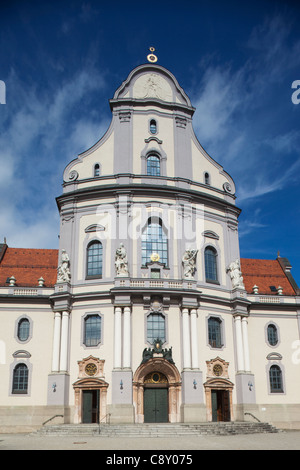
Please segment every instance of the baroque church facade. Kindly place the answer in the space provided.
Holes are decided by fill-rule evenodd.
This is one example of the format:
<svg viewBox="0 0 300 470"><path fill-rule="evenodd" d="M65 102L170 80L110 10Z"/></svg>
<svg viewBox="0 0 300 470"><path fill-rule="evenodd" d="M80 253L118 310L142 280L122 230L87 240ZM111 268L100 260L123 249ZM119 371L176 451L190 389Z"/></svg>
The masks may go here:
<svg viewBox="0 0 300 470"><path fill-rule="evenodd" d="M63 175L63 190L57 201L60 218L59 250L10 248L6 242L0 244L0 312L1 322L0 347L0 425L2 429L35 429L47 421L70 423L98 423L189 422L261 420L283 427L300 427L300 379L298 350L300 343L300 292L291 274L290 261L279 256L273 260L240 259L238 232L239 209L236 204L235 185L229 174L205 152L194 133L192 120L195 109L172 73L149 58L149 62L134 69L117 90L110 102L112 120L107 132L96 144L68 164Z"/></svg>

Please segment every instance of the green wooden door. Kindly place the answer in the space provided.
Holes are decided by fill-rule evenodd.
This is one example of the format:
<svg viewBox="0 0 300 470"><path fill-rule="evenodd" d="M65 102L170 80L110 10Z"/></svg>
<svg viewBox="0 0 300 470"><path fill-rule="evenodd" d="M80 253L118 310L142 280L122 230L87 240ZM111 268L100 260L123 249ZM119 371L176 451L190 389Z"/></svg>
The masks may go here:
<svg viewBox="0 0 300 470"><path fill-rule="evenodd" d="M144 388L144 422L151 423L155 423L168 422L168 388Z"/></svg>
<svg viewBox="0 0 300 470"><path fill-rule="evenodd" d="M85 423L98 423L99 418L99 394L100 396L99 390L87 390L83 391L83 418L82 422Z"/></svg>
<svg viewBox="0 0 300 470"><path fill-rule="evenodd" d="M218 420L218 409L217 394L217 390L212 390L211 393L212 412L212 420L213 422L217 422Z"/></svg>

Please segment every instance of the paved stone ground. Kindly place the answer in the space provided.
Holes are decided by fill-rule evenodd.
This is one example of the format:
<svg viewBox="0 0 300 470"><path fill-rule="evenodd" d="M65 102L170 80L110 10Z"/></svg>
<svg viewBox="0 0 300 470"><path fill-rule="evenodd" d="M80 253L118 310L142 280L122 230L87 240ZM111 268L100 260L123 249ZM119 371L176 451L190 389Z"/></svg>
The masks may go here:
<svg viewBox="0 0 300 470"><path fill-rule="evenodd" d="M66 437L48 436L36 436L32 434L0 434L0 450L93 450L118 451L118 455L122 455L120 451L137 450L153 451L160 450L172 450L173 454L181 451L212 450L300 450L300 430L298 431L285 431L276 433L224 436L211 436L205 435L195 436L179 437L171 439L161 438L113 438L82 436L70 436Z"/></svg>

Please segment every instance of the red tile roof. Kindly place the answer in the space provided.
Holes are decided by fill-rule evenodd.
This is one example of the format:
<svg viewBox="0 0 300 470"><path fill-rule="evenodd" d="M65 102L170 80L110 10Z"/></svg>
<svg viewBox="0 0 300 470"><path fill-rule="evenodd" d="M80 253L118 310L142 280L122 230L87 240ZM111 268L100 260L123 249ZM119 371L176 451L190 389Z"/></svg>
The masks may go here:
<svg viewBox="0 0 300 470"><path fill-rule="evenodd" d="M280 285L283 289L283 295L295 295L296 293L286 274L279 263L278 259L272 260L250 259L241 258L241 269L244 280L244 284L247 292L252 294L254 285L258 286L260 294L278 295L276 291L272 293L271 286L273 286L277 289Z"/></svg>
<svg viewBox="0 0 300 470"><path fill-rule="evenodd" d="M13 276L16 278L16 286L29 287L38 286L38 278L43 277L45 281L44 286L47 287L52 287L56 282L57 277L58 255L58 250L52 249L33 249L11 248L7 247L0 263L0 286L8 286L7 279Z"/></svg>
<svg viewBox="0 0 300 470"><path fill-rule="evenodd" d="M53 287L57 280L58 250L52 249L32 249L12 248L4 246L0 255L0 286L8 286L7 279L13 276L16 278L16 286L25 287L33 287L38 286L38 278L43 277L45 281L45 287ZM273 286L277 289L280 285L283 289L283 295L295 295L295 291L286 274L282 268L278 260L266 260L241 258L241 268L245 286L247 292L252 294L254 285L258 286L260 294L277 295L277 291L273 292L270 287Z"/></svg>

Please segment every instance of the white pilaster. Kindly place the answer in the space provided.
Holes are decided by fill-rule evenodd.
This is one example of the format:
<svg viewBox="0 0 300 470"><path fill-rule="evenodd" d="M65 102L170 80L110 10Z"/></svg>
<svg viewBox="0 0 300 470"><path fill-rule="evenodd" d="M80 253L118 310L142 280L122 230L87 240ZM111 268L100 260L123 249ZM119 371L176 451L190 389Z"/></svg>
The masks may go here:
<svg viewBox="0 0 300 470"><path fill-rule="evenodd" d="M52 371L54 372L58 372L60 367L59 363L60 357L60 347L61 325L61 312L55 312L54 319L54 330L53 343L52 364Z"/></svg>
<svg viewBox="0 0 300 470"><path fill-rule="evenodd" d="M241 316L237 316L234 318L235 326L236 337L237 357L237 365L238 371L244 371L244 359L243 348L242 333L241 320Z"/></svg>
<svg viewBox="0 0 300 470"><path fill-rule="evenodd" d="M124 307L123 322L123 367L126 368L130 368L131 364L131 330L130 326L131 308L129 307Z"/></svg>
<svg viewBox="0 0 300 470"><path fill-rule="evenodd" d="M121 354L122 350L121 345L122 347L121 326L121 319L122 311L121 307L115 307L115 321L114 342L114 368L121 368Z"/></svg>
<svg viewBox="0 0 300 470"><path fill-rule="evenodd" d="M183 368L186 369L190 369L191 367L191 350L190 345L191 347L190 338L189 317L189 312L187 308L184 308L182 312L182 319L183 341Z"/></svg>
<svg viewBox="0 0 300 470"><path fill-rule="evenodd" d="M60 361L60 371L66 372L68 369L68 356L69 324L69 312L65 311L62 312L61 334L61 340Z"/></svg>
<svg viewBox="0 0 300 470"><path fill-rule="evenodd" d="M244 359L244 363L245 371L250 371L250 359L249 352L248 335L248 331L247 324L248 326L247 317L242 317L242 335L243 345Z"/></svg>
<svg viewBox="0 0 300 470"><path fill-rule="evenodd" d="M191 363L192 369L198 369L199 367L198 352L198 348L197 327L197 311L196 309L192 309L190 314L191 320Z"/></svg>

